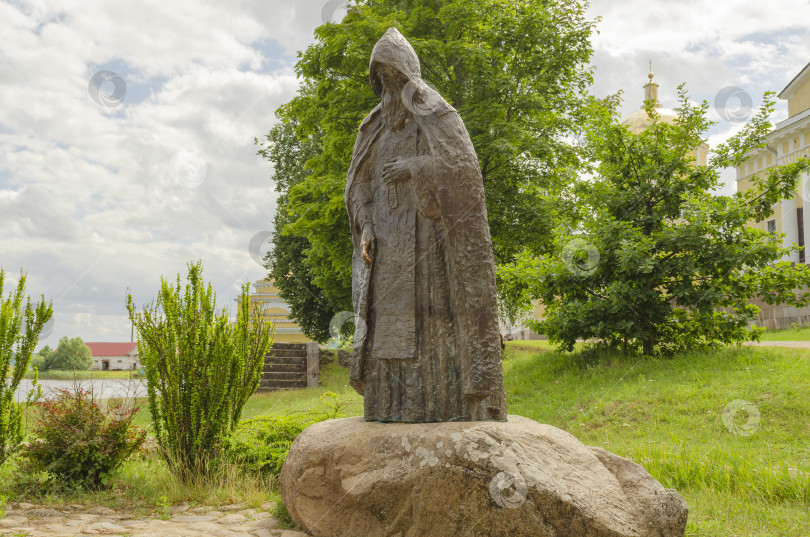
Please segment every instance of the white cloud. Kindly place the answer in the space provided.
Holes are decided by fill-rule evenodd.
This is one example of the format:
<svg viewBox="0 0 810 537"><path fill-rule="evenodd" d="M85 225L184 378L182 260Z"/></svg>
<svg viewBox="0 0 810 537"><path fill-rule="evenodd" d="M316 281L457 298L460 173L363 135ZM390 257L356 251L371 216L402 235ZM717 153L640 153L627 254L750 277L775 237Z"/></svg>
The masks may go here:
<svg viewBox="0 0 810 537"><path fill-rule="evenodd" d="M22 266L27 271L30 294L44 293L55 302L56 316L52 341L66 335L95 339L123 340L130 336L122 300L129 285L141 303L155 296L161 274L173 279L189 260L203 259L208 279L225 294L220 299L226 306L235 280L260 279L266 272L251 257L247 247L254 233L271 228L275 199L268 166L257 159L252 141L273 126L275 109L293 96L299 85L292 69L295 50L310 41L316 18L306 30L288 2L250 2L237 6L212 2L86 2L0 1L0 30L7 45L0 50L0 100L14 105L0 108L0 264L13 274ZM95 102L89 92L90 78L102 68L119 74L127 86L121 105L106 109ZM193 151L204 164L205 172L199 185L182 184L170 174L171 157Z"/></svg>
<svg viewBox="0 0 810 537"><path fill-rule="evenodd" d="M0 264L13 277L22 266L27 270L29 293L55 300L56 320L49 344L65 335L93 340L128 340L130 327L123 308L128 286L139 304L154 298L162 274L173 279L189 260L202 259L223 304L236 294L239 282L261 278L265 272L252 258L247 246L257 232L271 229L275 200L268 165L256 158L253 137L263 135L273 125L275 109L294 95L298 85L293 68L297 52L312 42L313 31L333 7L339 18L342 2L314 0L171 1L73 0L0 0L0 103L0 202ZM640 106L648 59L652 59L664 106L674 106L676 85L686 81L694 98L711 101L721 88L736 84L757 99L765 89L780 90L810 58L809 23L807 1L787 0L778 7L748 2L715 3L698 1L663 4L651 9L649 2L598 0L589 12L604 17L594 40L597 96L625 89L625 112ZM90 78L101 69L118 74L127 86L121 105L108 108L98 105L89 94ZM726 123L713 131L710 141L723 140L737 126ZM193 182L177 181L178 170ZM109 82L100 88L105 94L113 88Z"/></svg>

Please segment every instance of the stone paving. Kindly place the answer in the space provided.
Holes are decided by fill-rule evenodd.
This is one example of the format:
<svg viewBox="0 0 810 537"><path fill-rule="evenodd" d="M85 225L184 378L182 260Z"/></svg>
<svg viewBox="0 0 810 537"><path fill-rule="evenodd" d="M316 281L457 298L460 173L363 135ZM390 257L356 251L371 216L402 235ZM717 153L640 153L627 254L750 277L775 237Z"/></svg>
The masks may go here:
<svg viewBox="0 0 810 537"><path fill-rule="evenodd" d="M23 503L11 503L6 510L5 516L0 519L0 536L29 537L59 537L97 535L139 537L306 537L308 535L297 531L280 529L278 520L272 517L270 511L274 504L266 503L256 510L239 504L222 506L218 508L206 507L173 506L165 516L136 517L131 513L104 507L89 507L78 505L63 505L55 508Z"/></svg>

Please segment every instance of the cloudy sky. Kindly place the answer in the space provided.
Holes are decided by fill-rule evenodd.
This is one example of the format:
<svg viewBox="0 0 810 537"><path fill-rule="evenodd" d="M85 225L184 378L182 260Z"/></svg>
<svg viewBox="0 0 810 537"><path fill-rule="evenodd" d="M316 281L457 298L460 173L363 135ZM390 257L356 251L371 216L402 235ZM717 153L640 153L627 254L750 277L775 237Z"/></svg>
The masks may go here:
<svg viewBox="0 0 810 537"><path fill-rule="evenodd" d="M263 249L257 247L271 230L275 201L268 165L256 157L252 138L265 134L274 122L273 110L294 96L298 83L292 70L297 51L309 45L314 28L326 17L340 17L345 11L340 0L239 0L231 2L164 0L0 0L0 264L13 282L23 267L28 273L28 292L52 300L56 311L52 331L42 342L53 345L63 336L80 336L87 341L127 341L131 332L123 304L128 287L140 305L155 296L161 275L184 273L187 260L201 259L222 303L236 295L240 282L257 280L265 274L257 260ZM626 114L640 106L650 59L664 106L674 106L676 85L685 81L694 97L714 104L719 96L736 94L711 114L720 123L711 131L710 144L723 140L741 125L735 118L748 116L739 106L749 98L756 104L765 90L780 91L810 59L810 0L783 0L776 4L753 1L598 1L591 6L590 15L601 19L594 41L596 78L593 93L602 96L624 89ZM774 120L786 118L786 105L779 104Z"/></svg>

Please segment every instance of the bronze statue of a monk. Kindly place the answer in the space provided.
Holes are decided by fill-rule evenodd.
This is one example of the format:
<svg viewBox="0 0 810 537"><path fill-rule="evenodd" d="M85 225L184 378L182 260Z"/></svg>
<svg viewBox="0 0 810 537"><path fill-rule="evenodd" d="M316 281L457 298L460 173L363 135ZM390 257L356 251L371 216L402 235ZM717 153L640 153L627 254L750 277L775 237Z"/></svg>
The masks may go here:
<svg viewBox="0 0 810 537"><path fill-rule="evenodd" d="M361 123L347 180L345 198L353 238L353 302L356 324L350 383L364 398L364 413L366 421L427 422L493 420L506 420L493 253L486 212L483 182L473 145L457 111L422 81L419 61L410 43L393 27L375 45L370 62L371 86L382 102Z"/></svg>

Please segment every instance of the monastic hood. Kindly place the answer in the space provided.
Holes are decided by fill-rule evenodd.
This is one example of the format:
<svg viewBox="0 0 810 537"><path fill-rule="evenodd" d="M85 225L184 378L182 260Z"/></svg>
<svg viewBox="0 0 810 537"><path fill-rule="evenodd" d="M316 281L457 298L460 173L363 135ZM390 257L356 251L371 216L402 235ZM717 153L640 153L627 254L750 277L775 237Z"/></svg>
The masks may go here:
<svg viewBox="0 0 810 537"><path fill-rule="evenodd" d="M408 80L421 79L421 72L419 60L412 46L396 28L390 28L380 39L373 49L370 62L370 76L372 89L379 98L382 94L382 83L377 74L378 68L384 65L392 67L406 76Z"/></svg>

